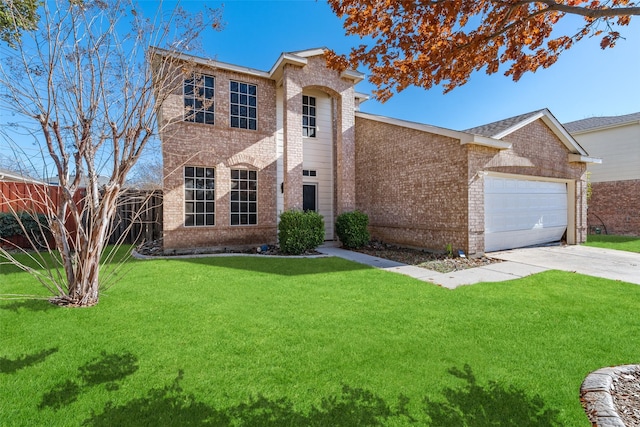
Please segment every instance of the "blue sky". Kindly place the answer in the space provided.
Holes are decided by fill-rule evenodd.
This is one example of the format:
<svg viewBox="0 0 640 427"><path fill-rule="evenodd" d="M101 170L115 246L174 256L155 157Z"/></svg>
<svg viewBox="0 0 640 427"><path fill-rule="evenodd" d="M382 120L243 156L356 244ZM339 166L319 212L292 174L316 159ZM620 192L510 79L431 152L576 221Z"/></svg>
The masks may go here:
<svg viewBox="0 0 640 427"><path fill-rule="evenodd" d="M548 69L525 75L517 84L503 75L504 69L489 77L483 72L474 74L469 83L447 94L437 87L427 91L420 88L410 88L396 95L384 104L371 99L362 105L362 111L460 130L546 107L563 123L588 117L602 115L619 115L640 111L640 16L628 27L622 27L626 40L621 40L614 49L601 50L596 39L584 40L562 55L557 63ZM223 20L227 23L223 32L207 34L204 40L204 55L221 61L263 70L269 70L281 53L326 46L340 53L347 53L351 47L360 44L360 38L346 36L340 19L335 16L326 2L321 0L273 1L256 1L237 0L224 2ZM217 8L222 2L187 0L180 3L187 9L196 10L204 4ZM565 18L563 26L570 32L578 29L581 19ZM359 92L370 94L373 86L364 81L356 87ZM157 2L143 1L145 8L153 9ZM172 8L177 2L165 1L164 8ZM366 74L366 68L359 69Z"/></svg>

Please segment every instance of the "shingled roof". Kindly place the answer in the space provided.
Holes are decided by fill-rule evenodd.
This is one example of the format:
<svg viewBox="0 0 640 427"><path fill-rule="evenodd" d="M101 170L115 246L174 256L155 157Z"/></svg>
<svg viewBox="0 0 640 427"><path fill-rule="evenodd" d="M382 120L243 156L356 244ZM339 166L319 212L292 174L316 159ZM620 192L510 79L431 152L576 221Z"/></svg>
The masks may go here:
<svg viewBox="0 0 640 427"><path fill-rule="evenodd" d="M574 133L602 128L634 123L640 123L640 112L630 114L615 116L607 116L593 117L570 122L563 125L569 132Z"/></svg>
<svg viewBox="0 0 640 427"><path fill-rule="evenodd" d="M464 130L464 132L489 137L494 137L521 123L545 110L538 110L512 117L487 124Z"/></svg>

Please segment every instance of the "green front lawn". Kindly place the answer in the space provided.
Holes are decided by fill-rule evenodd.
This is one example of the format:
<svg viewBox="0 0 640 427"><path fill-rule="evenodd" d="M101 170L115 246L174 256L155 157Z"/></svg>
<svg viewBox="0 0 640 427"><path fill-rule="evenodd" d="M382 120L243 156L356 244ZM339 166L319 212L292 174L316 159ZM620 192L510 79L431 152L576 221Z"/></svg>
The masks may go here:
<svg viewBox="0 0 640 427"><path fill-rule="evenodd" d="M620 250L640 253L640 237L608 235L588 235L586 244L584 245L589 246Z"/></svg>
<svg viewBox="0 0 640 427"><path fill-rule="evenodd" d="M589 426L579 402L579 386L588 373L603 366L639 363L640 286L554 271L510 282L480 284L448 290L403 276L366 267L340 259L278 259L235 257L182 260L129 261L132 268L122 281L105 293L96 308L62 309L41 301L0 301L0 416L2 425L134 425L349 426L362 425L507 426ZM25 274L5 267L0 272L0 293L32 293L36 284Z"/></svg>

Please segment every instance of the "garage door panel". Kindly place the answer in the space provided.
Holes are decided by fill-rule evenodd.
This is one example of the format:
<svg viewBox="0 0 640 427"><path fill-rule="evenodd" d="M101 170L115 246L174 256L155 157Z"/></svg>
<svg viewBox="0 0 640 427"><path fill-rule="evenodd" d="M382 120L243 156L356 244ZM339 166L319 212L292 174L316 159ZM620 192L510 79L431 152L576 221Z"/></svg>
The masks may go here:
<svg viewBox="0 0 640 427"><path fill-rule="evenodd" d="M557 241L561 239L566 229L566 225L559 227L553 227L536 229L533 234L530 230L522 230L502 232L492 233L485 236L485 251L490 252L505 249L536 245ZM505 242L508 242L508 247L505 247Z"/></svg>
<svg viewBox="0 0 640 427"><path fill-rule="evenodd" d="M560 240L567 227L567 189L564 183L492 177L485 177L485 252L534 245Z"/></svg>

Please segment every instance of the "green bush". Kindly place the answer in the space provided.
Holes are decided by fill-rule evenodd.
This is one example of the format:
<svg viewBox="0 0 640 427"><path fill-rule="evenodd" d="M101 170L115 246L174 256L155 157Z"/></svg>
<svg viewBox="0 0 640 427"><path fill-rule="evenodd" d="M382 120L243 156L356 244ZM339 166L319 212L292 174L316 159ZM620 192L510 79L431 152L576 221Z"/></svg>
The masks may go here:
<svg viewBox="0 0 640 427"><path fill-rule="evenodd" d="M364 213L356 210L351 212L346 212L339 215L336 220L336 232L343 246L347 248L357 248L366 245L370 239L370 235L367 229L367 227L369 220L368 216Z"/></svg>
<svg viewBox="0 0 640 427"><path fill-rule="evenodd" d="M28 236L37 238L43 235L42 230L47 234L48 224L46 216L42 214L33 214L26 212L19 212L14 215L13 213L0 213L0 238L6 238L14 236Z"/></svg>
<svg viewBox="0 0 640 427"><path fill-rule="evenodd" d="M316 212L310 211L285 211L280 216L280 221L278 227L278 236L280 248L285 254L298 255L314 249L323 243L324 239L324 224L323 217Z"/></svg>

